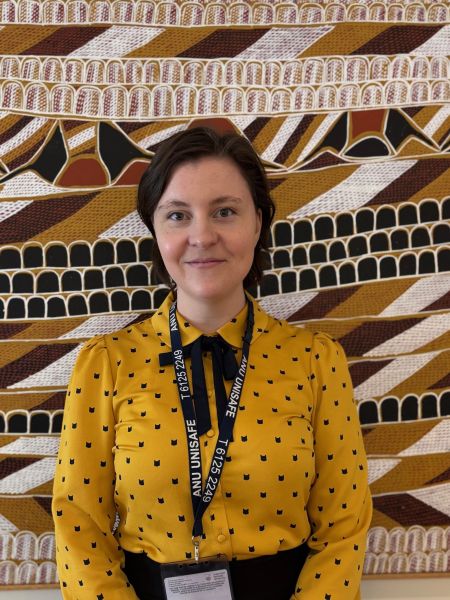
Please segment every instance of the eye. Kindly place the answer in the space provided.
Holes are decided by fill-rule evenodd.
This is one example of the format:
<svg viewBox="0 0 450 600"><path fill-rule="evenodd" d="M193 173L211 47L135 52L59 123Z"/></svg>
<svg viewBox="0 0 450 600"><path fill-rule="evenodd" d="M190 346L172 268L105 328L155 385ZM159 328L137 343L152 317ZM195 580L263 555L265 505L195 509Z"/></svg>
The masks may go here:
<svg viewBox="0 0 450 600"><path fill-rule="evenodd" d="M231 216L236 213L235 212L232 208L228 207L222 207L217 211L220 217L226 217Z"/></svg>
<svg viewBox="0 0 450 600"><path fill-rule="evenodd" d="M176 221L180 221L184 218L184 214L182 212L178 211L173 211L168 214L167 217L168 220Z"/></svg>

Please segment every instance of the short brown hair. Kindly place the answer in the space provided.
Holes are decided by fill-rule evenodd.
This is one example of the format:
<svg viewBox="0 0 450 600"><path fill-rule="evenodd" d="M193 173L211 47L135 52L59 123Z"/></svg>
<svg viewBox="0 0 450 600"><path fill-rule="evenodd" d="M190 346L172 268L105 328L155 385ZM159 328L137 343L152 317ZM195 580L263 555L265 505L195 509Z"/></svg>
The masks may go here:
<svg viewBox="0 0 450 600"><path fill-rule="evenodd" d="M159 146L149 166L144 173L138 186L137 210L142 220L151 232L154 239L152 260L154 269L158 277L174 292L175 288L165 267L158 247L153 224L153 218L156 207L166 188L175 168L184 163L192 162L202 158L212 156L230 159L238 168L248 185L256 208L261 210L262 222L260 235L255 249L253 262L249 272L244 279L244 288L248 288L261 280L266 261L266 252L268 248L270 228L275 211L275 206L270 196L268 183L263 164L250 143L246 138L235 133L220 134L208 127L198 127L177 133L166 140Z"/></svg>

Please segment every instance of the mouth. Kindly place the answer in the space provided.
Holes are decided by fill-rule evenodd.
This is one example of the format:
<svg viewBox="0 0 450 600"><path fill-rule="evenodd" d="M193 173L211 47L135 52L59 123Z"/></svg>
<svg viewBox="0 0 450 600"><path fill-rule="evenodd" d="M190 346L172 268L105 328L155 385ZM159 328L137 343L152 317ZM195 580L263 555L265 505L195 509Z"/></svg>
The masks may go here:
<svg viewBox="0 0 450 600"><path fill-rule="evenodd" d="M187 261L188 265L196 267L203 267L212 266L223 263L225 261L217 259L201 259L203 260Z"/></svg>

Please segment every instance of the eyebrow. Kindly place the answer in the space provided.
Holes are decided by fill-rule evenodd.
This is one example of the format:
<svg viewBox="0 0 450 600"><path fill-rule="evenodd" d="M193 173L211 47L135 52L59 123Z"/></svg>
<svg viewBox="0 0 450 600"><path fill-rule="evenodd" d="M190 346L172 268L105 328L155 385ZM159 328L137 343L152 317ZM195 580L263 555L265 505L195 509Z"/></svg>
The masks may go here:
<svg viewBox="0 0 450 600"><path fill-rule="evenodd" d="M172 199L157 206L156 210L165 209L175 207L189 207L190 204L181 200L176 199ZM228 202L234 202L235 204L239 204L243 201L239 197L227 196L221 196L214 199L210 202L210 205L213 206L220 204L225 201Z"/></svg>

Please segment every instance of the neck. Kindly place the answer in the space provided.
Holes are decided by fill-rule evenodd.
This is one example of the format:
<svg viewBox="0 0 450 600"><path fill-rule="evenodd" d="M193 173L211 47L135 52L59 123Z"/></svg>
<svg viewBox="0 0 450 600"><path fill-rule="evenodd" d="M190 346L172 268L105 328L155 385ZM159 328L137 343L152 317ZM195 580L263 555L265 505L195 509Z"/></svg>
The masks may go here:
<svg viewBox="0 0 450 600"><path fill-rule="evenodd" d="M195 301L177 292L177 310L185 319L205 334L212 334L238 314L245 305L246 297L243 288L240 292L220 302L209 299L203 300L195 299Z"/></svg>

